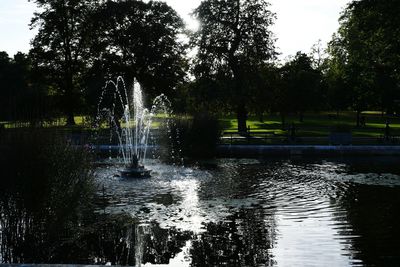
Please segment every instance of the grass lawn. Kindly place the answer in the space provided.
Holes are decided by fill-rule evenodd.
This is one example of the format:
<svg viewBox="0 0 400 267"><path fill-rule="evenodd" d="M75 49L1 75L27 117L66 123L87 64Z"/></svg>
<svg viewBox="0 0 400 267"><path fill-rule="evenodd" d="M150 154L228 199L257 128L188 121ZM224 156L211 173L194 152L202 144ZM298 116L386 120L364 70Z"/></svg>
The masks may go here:
<svg viewBox="0 0 400 267"><path fill-rule="evenodd" d="M310 137L326 137L336 125L346 125L352 132L353 136L358 137L383 137L385 130L387 116L382 116L381 112L371 111L367 111L362 114L365 118L366 125L362 127L356 127L356 112L341 112L337 118L335 113L331 112L311 113L304 114L304 121L300 123L297 115L291 115L286 117L286 128L282 129L280 116L272 114L265 115L262 123L257 116L249 116L247 123L250 128L251 136L264 136L269 134L272 136L286 136L288 133L288 129L293 122L295 125L297 136ZM50 128L57 128L65 130L92 130L89 117L83 116L75 116L76 126L65 127L66 120L61 118L52 123L44 123L43 127ZM237 132L237 121L234 115L221 117L219 118L222 128L225 133L232 133ZM400 136L400 117L390 117L390 133L394 136ZM29 123L18 123L0 122L6 128L25 127L29 127ZM161 115L153 119L152 127L156 128L160 126L161 122L165 116ZM121 127L125 127L124 122ZM108 127L106 124L104 128Z"/></svg>
<svg viewBox="0 0 400 267"><path fill-rule="evenodd" d="M59 118L50 122L45 122L41 125L45 128L56 128L68 130L93 130L92 124L91 120L89 116L80 115L74 117L76 125L72 126L66 126L66 118ZM16 128L29 128L30 126L29 122L14 122L0 121L0 124L4 125L4 127L9 129ZM151 128L158 128L162 124L162 120L167 116L162 114L154 117L152 121ZM101 126L101 128L108 128L108 125L105 121ZM127 125L123 121L120 126L124 127Z"/></svg>
<svg viewBox="0 0 400 267"><path fill-rule="evenodd" d="M318 113L309 113L304 115L304 121L300 123L297 115L287 116L286 121L286 130L283 130L281 124L281 119L279 115L265 115L262 123L257 116L249 116L247 123L250 128L251 133L255 135L258 133L264 133L269 132L275 135L286 135L291 123L295 123L296 133L299 136L327 136L336 125L345 125L352 130L353 136L364 137L379 137L383 135L385 130L387 117L378 112L369 111L362 114L365 118L366 125L362 127L356 127L356 112L341 112L337 118L335 113L324 112ZM233 132L237 132L237 119L233 116L227 116L220 119L221 124L225 133ZM400 117L390 117L390 129L391 135L400 135Z"/></svg>

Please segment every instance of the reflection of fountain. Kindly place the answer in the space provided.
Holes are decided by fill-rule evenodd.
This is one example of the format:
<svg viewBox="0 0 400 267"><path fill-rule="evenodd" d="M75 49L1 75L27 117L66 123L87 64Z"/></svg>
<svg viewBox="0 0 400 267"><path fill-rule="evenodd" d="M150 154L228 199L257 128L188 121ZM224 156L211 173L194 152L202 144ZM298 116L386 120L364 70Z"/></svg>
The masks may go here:
<svg viewBox="0 0 400 267"><path fill-rule="evenodd" d="M142 265L143 259L145 242L144 239L145 235L146 235L150 234L150 230L151 230L149 225L141 224L143 225L136 225L135 228L135 265L139 267Z"/></svg>
<svg viewBox="0 0 400 267"><path fill-rule="evenodd" d="M143 92L138 82L134 81L132 96L129 97L124 81L122 77L118 77L116 82L108 81L102 93L98 106L98 122L105 118L107 119L111 127L110 142L115 133L118 140L118 148L124 164L125 168L121 170L121 174L126 177L150 177L150 170L147 170L144 166L146 160L148 145L148 140L152 124L153 118L158 114L170 115L170 103L166 96L162 94L154 99L152 107L150 110L144 107Z"/></svg>

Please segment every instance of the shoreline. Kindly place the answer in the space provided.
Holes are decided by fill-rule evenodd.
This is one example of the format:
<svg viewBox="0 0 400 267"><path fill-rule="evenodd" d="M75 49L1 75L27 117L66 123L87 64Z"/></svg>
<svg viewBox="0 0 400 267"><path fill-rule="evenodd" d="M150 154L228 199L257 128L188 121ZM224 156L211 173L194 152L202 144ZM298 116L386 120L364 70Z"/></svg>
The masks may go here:
<svg viewBox="0 0 400 267"><path fill-rule="evenodd" d="M400 145L218 145L216 151L216 156L220 158L257 157L282 156L400 156ZM117 145L93 145L89 147L94 151L102 153L107 152L117 153L121 148ZM152 153L154 151L160 149L156 146L148 146L148 153Z"/></svg>
<svg viewBox="0 0 400 267"><path fill-rule="evenodd" d="M219 145L217 148L217 157L257 157L280 156L400 156L400 145Z"/></svg>

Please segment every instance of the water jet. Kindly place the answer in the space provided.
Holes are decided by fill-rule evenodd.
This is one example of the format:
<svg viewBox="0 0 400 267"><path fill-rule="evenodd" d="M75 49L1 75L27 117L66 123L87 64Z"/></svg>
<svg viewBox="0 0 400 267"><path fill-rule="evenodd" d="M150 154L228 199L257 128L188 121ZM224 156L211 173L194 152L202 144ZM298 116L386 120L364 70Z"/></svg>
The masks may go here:
<svg viewBox="0 0 400 267"><path fill-rule="evenodd" d="M149 138L152 127L153 118L159 114L166 114L167 120L171 113L171 106L170 102L165 95L161 94L153 100L151 109L147 109L144 104L143 91L139 83L134 81L131 95L129 95L124 81L122 77L118 77L116 82L112 81L107 82L103 89L98 106L98 115L97 119L98 123L97 127L100 127L100 122L106 119L110 126L110 143L115 135L118 141L119 157L122 161L124 168L119 171L122 177L133 178L144 178L151 177L151 170L145 168L147 156Z"/></svg>

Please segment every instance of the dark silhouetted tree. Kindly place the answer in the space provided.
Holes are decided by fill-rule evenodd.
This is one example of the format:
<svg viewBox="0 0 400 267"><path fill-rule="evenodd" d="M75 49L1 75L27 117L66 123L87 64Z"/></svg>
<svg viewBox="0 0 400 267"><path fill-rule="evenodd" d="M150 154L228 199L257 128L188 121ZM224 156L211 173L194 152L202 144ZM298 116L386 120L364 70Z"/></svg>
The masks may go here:
<svg viewBox="0 0 400 267"><path fill-rule="evenodd" d="M31 27L38 28L38 32L32 43L33 47L31 52L34 62L43 69L48 69L48 73L51 74L51 81L58 92L62 97L62 102L67 119L67 125L75 125L74 116L81 93L80 82L81 74L84 70L89 57L88 48L91 41L89 32L92 30L88 26L87 22L92 10L96 5L97 1L81 0L31 0L36 3L40 11L34 15L31 23Z"/></svg>
<svg viewBox="0 0 400 267"><path fill-rule="evenodd" d="M321 91L320 93L322 77L321 72L313 68L313 63L311 58L304 53L298 52L295 57L281 68L281 74L282 82L281 89L284 92L282 98L286 98L281 105L282 112L288 112L289 110L285 106L289 106L292 112L297 112L299 115L299 119L302 123L304 112L318 109L321 102Z"/></svg>
<svg viewBox="0 0 400 267"><path fill-rule="evenodd" d="M346 55L341 47L339 39L334 35L333 39L329 42L327 51L329 55L327 59L324 62L323 67L323 71L324 83L326 91L326 98L327 102L326 104L328 109L336 111L338 117L340 111L352 107L352 92L347 81L346 76L345 64L344 64Z"/></svg>
<svg viewBox="0 0 400 267"><path fill-rule="evenodd" d="M30 56L19 52L12 59L4 52L0 52L0 120L19 121L29 122L33 126L37 125L42 122L50 116L52 112L50 105L48 89L43 82L38 78L44 75L35 69L31 61Z"/></svg>
<svg viewBox="0 0 400 267"><path fill-rule="evenodd" d="M91 34L93 40L92 53L96 55L91 76L96 79L96 72L104 79L105 73L111 73L115 76L122 75L129 84L135 78L145 87L147 96L154 97L162 93L171 96L176 86L183 82L186 74L186 47L180 37L184 32L184 23L174 9L162 2L152 1L146 2L134 0L132 1L108 1L97 8L92 20L94 30Z"/></svg>
<svg viewBox="0 0 400 267"><path fill-rule="evenodd" d="M278 102L275 98L277 90L280 84L280 72L279 67L273 64L266 64L261 67L259 71L255 73L248 77L249 84L249 88L252 92L250 102L251 103L249 111L256 114L260 122L263 122L263 117L264 113L269 112L276 110Z"/></svg>
<svg viewBox="0 0 400 267"><path fill-rule="evenodd" d="M352 1L345 10L340 20L341 25L335 41L337 48L342 50L341 53L344 57L342 61L345 79L349 88L353 93L353 97L352 102L358 114L357 124L359 124L359 116L361 112L367 108L380 108L391 114L398 106L398 101L400 98L400 90L399 88L400 76L399 68L400 64L400 42L399 35L400 18L398 15L400 11L400 6L397 0L382 1L362 0L360 1Z"/></svg>
<svg viewBox="0 0 400 267"><path fill-rule="evenodd" d="M233 81L230 85L230 90L225 92L225 97L231 104L237 115L238 123L238 131L243 132L247 131L246 123L248 106L251 95L246 78L251 73L257 72L261 66L275 57L274 39L270 27L273 23L275 14L270 11L268 2L261 0L207 0L202 2L194 12L195 17L200 21L200 28L192 37L192 44L199 49L195 61L196 66L194 70L194 74L197 79L208 79L224 73L226 77Z"/></svg>
<svg viewBox="0 0 400 267"><path fill-rule="evenodd" d="M0 90L0 120L8 120L12 118L11 113L10 115L11 109L11 103L12 99L11 99L14 89L13 82L13 78L11 75L12 62L8 54L2 51L0 54L0 85L1 83Z"/></svg>

